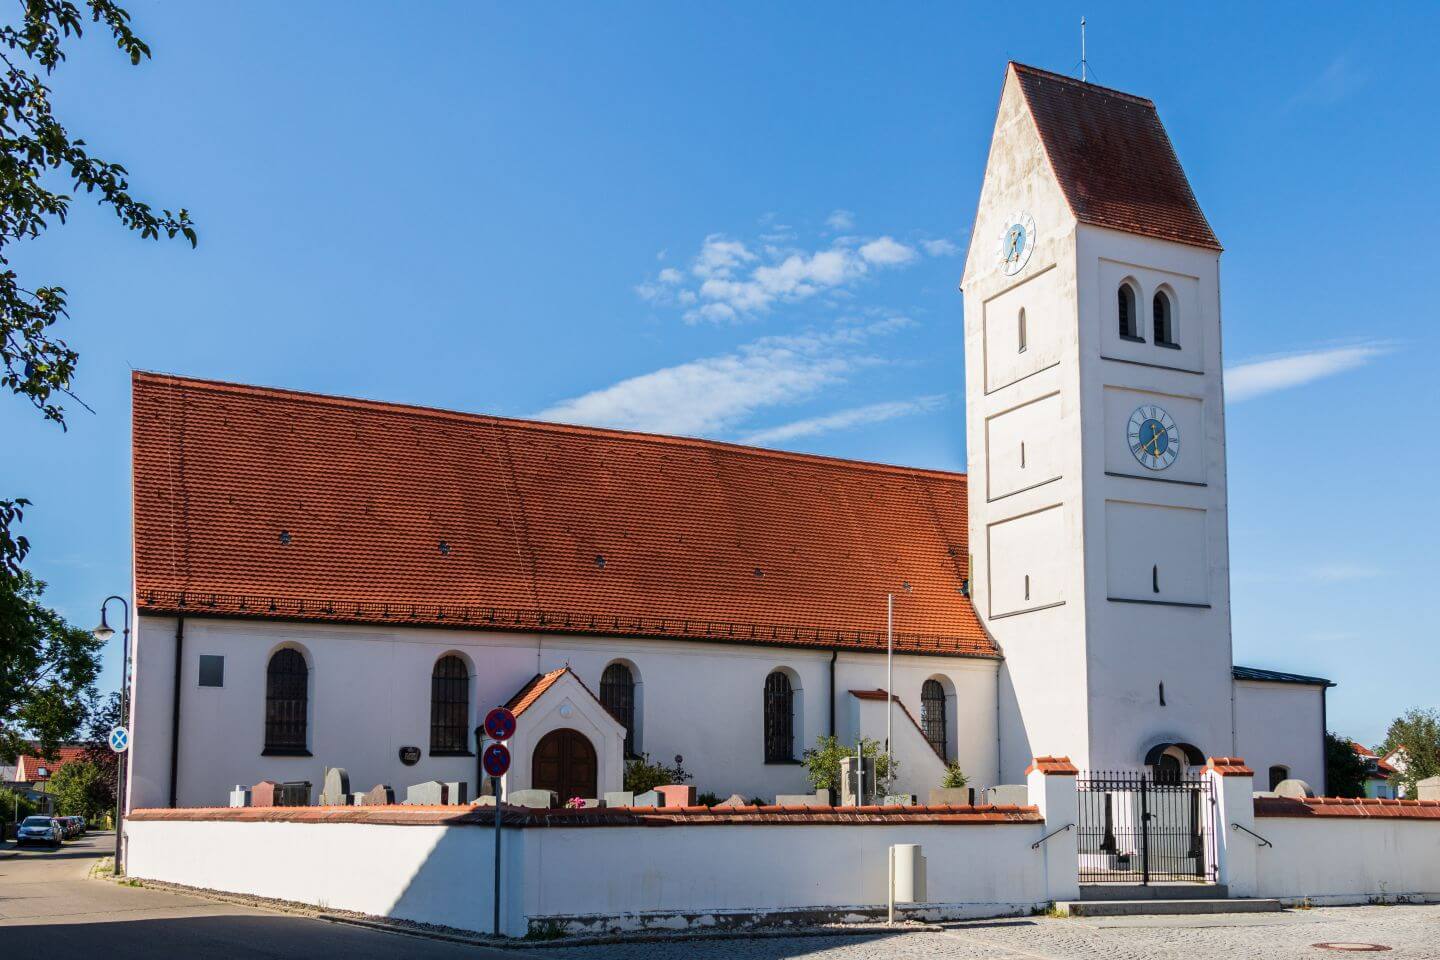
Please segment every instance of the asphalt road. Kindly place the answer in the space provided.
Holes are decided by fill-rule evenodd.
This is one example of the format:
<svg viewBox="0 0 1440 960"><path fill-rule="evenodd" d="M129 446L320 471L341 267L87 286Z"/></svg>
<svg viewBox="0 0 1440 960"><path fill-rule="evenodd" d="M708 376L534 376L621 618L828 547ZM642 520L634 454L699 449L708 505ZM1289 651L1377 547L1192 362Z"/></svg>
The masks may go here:
<svg viewBox="0 0 1440 960"><path fill-rule="evenodd" d="M173 957L188 958L279 958L343 956L350 960L408 957L442 960L508 960L536 956L416 938L212 901L202 898L86 878L97 860L113 852L114 833L94 833L66 842L61 849L27 848L16 851L12 843L0 844L0 956L51 960Z"/></svg>

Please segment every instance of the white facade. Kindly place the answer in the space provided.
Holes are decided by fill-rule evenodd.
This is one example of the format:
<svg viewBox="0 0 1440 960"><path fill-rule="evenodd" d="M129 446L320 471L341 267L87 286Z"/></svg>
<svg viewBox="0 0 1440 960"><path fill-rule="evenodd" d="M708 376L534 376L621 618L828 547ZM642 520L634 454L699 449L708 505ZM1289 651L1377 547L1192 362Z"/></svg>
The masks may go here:
<svg viewBox="0 0 1440 960"><path fill-rule="evenodd" d="M1257 789L1270 790L1271 768L1283 769L1286 778L1305 780L1318 794L1325 795L1324 743L1325 695L1323 686L1237 680L1234 685L1236 745L1235 755L1243 758L1254 771Z"/></svg>
<svg viewBox="0 0 1440 960"><path fill-rule="evenodd" d="M1012 781L1036 752L1066 754L1083 768L1133 768L1156 743L1183 742L1215 755L1232 752L1228 558L1217 251L1081 224L1070 211L1012 68L1003 93L964 280L972 595L981 619L1002 650L1002 778ZM1138 406L1161 405L1175 420L1184 451L1164 474L1139 466L1128 447L1128 419ZM1122 340L1116 318L1117 288L1131 283L1145 322L1154 292L1164 289L1174 305L1178 347ZM1028 262L1012 275L1003 268L999 240L1015 217L1031 220L1035 234Z"/></svg>
<svg viewBox="0 0 1440 960"><path fill-rule="evenodd" d="M636 749L668 764L681 755L698 791L764 797L810 791L801 765L764 762L763 689L767 674L783 668L795 688L795 757L830 731L830 698L834 695L836 732L847 743L858 733L883 739L883 715L857 726L849 690L873 690L885 686L885 655L841 652L836 657L831 691L831 651L734 644L399 627L390 628L214 619L185 617L178 722L177 805L221 806L234 784L309 779L318 795L325 766L345 767L357 793L379 783L393 785L402 799L405 786L433 779L467 781L475 795L477 758L429 755L431 672L438 657L458 653L469 667L471 729L491 707L505 703L533 676L568 665L591 693L599 693L602 672L612 661L627 663L636 681ZM907 655L894 658L895 693L917 717L924 681L937 678L946 690L952 758L978 783L996 783L998 740L996 725L996 662L992 659ZM177 620L170 617L139 617L135 634L134 742L129 789L131 808L169 806L174 660ZM612 727L577 692L555 700L550 695L521 717L507 790L528 788L530 751L543 733L565 724L579 730L596 746L601 773L598 791L617 790L619 725ZM266 666L275 651L288 645L302 652L309 668L308 756L264 756ZM900 790L925 796L938 782L938 760L897 706L895 721ZM199 686L200 656L224 656L223 686ZM409 767L398 759L401 746L418 746L423 757Z"/></svg>

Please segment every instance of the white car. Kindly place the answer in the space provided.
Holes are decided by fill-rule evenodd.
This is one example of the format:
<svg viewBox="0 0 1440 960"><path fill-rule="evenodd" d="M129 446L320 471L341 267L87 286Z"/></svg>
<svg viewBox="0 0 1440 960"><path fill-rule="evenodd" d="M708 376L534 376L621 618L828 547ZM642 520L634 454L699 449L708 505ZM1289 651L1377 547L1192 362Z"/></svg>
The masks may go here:
<svg viewBox="0 0 1440 960"><path fill-rule="evenodd" d="M44 816L29 816L18 827L16 840L17 846L35 843L41 843L58 847L62 845L63 831L58 821L53 818Z"/></svg>

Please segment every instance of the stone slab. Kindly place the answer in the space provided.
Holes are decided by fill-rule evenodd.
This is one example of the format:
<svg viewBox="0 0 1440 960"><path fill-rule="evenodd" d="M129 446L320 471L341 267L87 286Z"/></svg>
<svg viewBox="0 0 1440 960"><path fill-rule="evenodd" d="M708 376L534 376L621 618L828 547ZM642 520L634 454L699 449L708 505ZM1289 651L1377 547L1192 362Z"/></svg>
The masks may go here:
<svg viewBox="0 0 1440 960"><path fill-rule="evenodd" d="M1416 781L1417 794L1415 799L1424 800L1440 800L1440 776L1435 776Z"/></svg>
<svg viewBox="0 0 1440 960"><path fill-rule="evenodd" d="M364 806L394 805L395 801L395 795L392 787L384 784L378 784L364 795Z"/></svg>
<svg viewBox="0 0 1440 960"><path fill-rule="evenodd" d="M630 791L614 791L604 793L602 798L604 806L608 808L630 807L634 805L635 794Z"/></svg>
<svg viewBox="0 0 1440 960"><path fill-rule="evenodd" d="M780 794L775 797L775 805L780 806L830 807L830 795L828 789L823 789L811 794Z"/></svg>
<svg viewBox="0 0 1440 960"><path fill-rule="evenodd" d="M444 805L449 803L449 790L446 784L439 781L432 780L408 786L406 790L404 803L408 805Z"/></svg>
<svg viewBox="0 0 1440 960"><path fill-rule="evenodd" d="M916 805L916 797L911 794L887 794L882 801L882 806L912 806Z"/></svg>
<svg viewBox="0 0 1440 960"><path fill-rule="evenodd" d="M447 781L445 784L447 788L449 798L447 802L451 804L463 805L468 803L469 798L468 781Z"/></svg>
<svg viewBox="0 0 1440 960"><path fill-rule="evenodd" d="M1016 784L1014 785L1002 785L986 788L984 803L988 805L1026 805L1030 804L1028 786L1024 784Z"/></svg>
<svg viewBox="0 0 1440 960"><path fill-rule="evenodd" d="M242 785L236 785L229 794L229 807L247 807L251 805L251 789Z"/></svg>
<svg viewBox="0 0 1440 960"><path fill-rule="evenodd" d="M557 802L555 792L547 790L539 790L531 789L511 791L505 798L505 802L510 805L540 809L547 809L554 808Z"/></svg>
<svg viewBox="0 0 1440 960"><path fill-rule="evenodd" d="M1063 916L1109 917L1126 916L1193 915L1206 914L1281 912L1284 906L1276 899L1184 899L1176 900L1144 899L1140 900L1100 900L1060 901L1055 904L1056 912Z"/></svg>
<svg viewBox="0 0 1440 960"><path fill-rule="evenodd" d="M322 791L318 801L319 805L324 806L347 805L351 792L348 774L345 768L333 767L326 767L324 773Z"/></svg>
<svg viewBox="0 0 1440 960"><path fill-rule="evenodd" d="M696 788L692 785L671 784L657 787L656 792L662 797L662 805L666 807L696 806Z"/></svg>
<svg viewBox="0 0 1440 960"><path fill-rule="evenodd" d="M653 790L633 796L632 806L639 807L658 807L662 806L662 797L657 791Z"/></svg>

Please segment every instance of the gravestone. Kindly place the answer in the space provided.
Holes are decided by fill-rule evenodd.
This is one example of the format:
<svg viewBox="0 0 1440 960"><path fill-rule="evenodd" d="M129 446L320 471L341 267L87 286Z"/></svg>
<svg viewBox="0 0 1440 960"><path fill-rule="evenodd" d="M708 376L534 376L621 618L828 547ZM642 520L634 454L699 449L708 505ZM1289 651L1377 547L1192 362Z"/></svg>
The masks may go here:
<svg viewBox="0 0 1440 960"><path fill-rule="evenodd" d="M719 808L745 807L750 805L747 799L741 794L734 794L715 806Z"/></svg>
<svg viewBox="0 0 1440 960"><path fill-rule="evenodd" d="M229 802L229 807L246 807L251 805L251 789L237 784L230 793Z"/></svg>
<svg viewBox="0 0 1440 960"><path fill-rule="evenodd" d="M1307 782L1299 779L1287 779L1279 782L1276 786L1274 791L1279 797L1297 799L1303 799L1316 796L1314 792Z"/></svg>
<svg viewBox="0 0 1440 960"><path fill-rule="evenodd" d="M468 781L451 781L445 783L447 788L448 798L447 802L450 804L465 805L468 801Z"/></svg>
<svg viewBox="0 0 1440 960"><path fill-rule="evenodd" d="M556 795L554 791L532 789L512 791L506 798L506 802L511 805L530 808L543 809L553 808L556 804Z"/></svg>
<svg viewBox="0 0 1440 960"><path fill-rule="evenodd" d="M311 801L312 785L310 781L290 781L279 784L275 797L275 806L309 806Z"/></svg>
<svg viewBox="0 0 1440 960"><path fill-rule="evenodd" d="M364 795L364 806L377 806L392 805L396 802L393 789L390 785L378 784Z"/></svg>
<svg viewBox="0 0 1440 960"><path fill-rule="evenodd" d="M272 807L277 805L277 794L280 785L272 781L263 780L251 787L251 806L258 807Z"/></svg>
<svg viewBox="0 0 1440 960"><path fill-rule="evenodd" d="M928 796L928 804L932 806L967 806L974 803L974 789L969 787L960 787L958 788L930 788Z"/></svg>
<svg viewBox="0 0 1440 960"><path fill-rule="evenodd" d="M365 806L365 793L355 793L350 795L350 805L357 806Z"/></svg>
<svg viewBox="0 0 1440 960"><path fill-rule="evenodd" d="M662 799L660 794L656 790L652 790L634 796L632 806L637 807L658 807L662 806Z"/></svg>
<svg viewBox="0 0 1440 960"><path fill-rule="evenodd" d="M886 794L882 801L882 806L912 806L916 804L916 797L911 794Z"/></svg>
<svg viewBox="0 0 1440 960"><path fill-rule="evenodd" d="M603 793L603 805L608 808L617 807L629 807L634 806L635 794L630 791L615 791Z"/></svg>
<svg viewBox="0 0 1440 960"><path fill-rule="evenodd" d="M876 796L876 757L859 758L851 755L843 758L841 762L841 806L874 805Z"/></svg>
<svg viewBox="0 0 1440 960"><path fill-rule="evenodd" d="M408 805L446 805L449 801L449 791L447 785L439 781L432 780L407 787L404 802Z"/></svg>
<svg viewBox="0 0 1440 960"><path fill-rule="evenodd" d="M350 785L347 771L343 768L327 767L325 770L322 791L318 803L322 806L340 806L347 805L350 793Z"/></svg>
<svg viewBox="0 0 1440 960"><path fill-rule="evenodd" d="M1023 806L1030 803L1028 786L1024 784L1016 785L1002 785L986 788L985 793L985 805L1014 805Z"/></svg>
<svg viewBox="0 0 1440 960"><path fill-rule="evenodd" d="M830 791L826 788L821 788L812 794L794 795L777 795L774 803L778 806L827 807L831 805Z"/></svg>
<svg viewBox="0 0 1440 960"><path fill-rule="evenodd" d="M495 797L492 795L485 795L475 799L470 806L483 807L495 807Z"/></svg>
<svg viewBox="0 0 1440 960"><path fill-rule="evenodd" d="M657 787L656 791L662 799L662 805L666 807L696 806L696 788L692 785L671 784Z"/></svg>
<svg viewBox="0 0 1440 960"><path fill-rule="evenodd" d="M1440 800L1440 776L1435 776L1416 781L1416 799L1423 800Z"/></svg>

